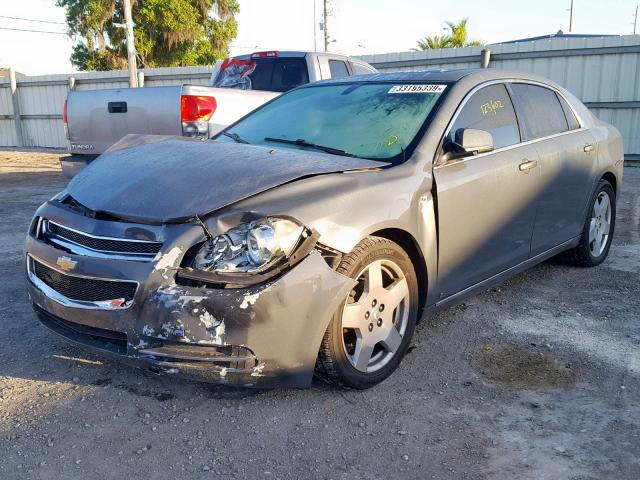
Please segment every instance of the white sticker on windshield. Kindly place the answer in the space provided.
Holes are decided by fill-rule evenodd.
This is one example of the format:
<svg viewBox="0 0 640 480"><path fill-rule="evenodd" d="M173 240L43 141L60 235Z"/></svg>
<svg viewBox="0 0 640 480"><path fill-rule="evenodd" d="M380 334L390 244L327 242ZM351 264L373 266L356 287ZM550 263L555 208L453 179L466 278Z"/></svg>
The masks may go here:
<svg viewBox="0 0 640 480"><path fill-rule="evenodd" d="M433 84L409 84L407 85L394 85L388 92L388 94L411 93L442 93L445 89L447 85Z"/></svg>

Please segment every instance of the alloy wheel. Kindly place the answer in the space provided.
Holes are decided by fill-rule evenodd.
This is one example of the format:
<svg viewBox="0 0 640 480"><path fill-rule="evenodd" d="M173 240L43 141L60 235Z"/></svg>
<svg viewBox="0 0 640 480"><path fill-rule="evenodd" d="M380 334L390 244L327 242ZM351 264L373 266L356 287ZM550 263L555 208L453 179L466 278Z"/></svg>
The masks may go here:
<svg viewBox="0 0 640 480"><path fill-rule="evenodd" d="M610 197L606 191L601 191L596 198L592 211L592 215L589 227L589 248L592 255L597 258L602 254L606 247L610 233L611 225L611 218L612 210Z"/></svg>
<svg viewBox="0 0 640 480"><path fill-rule="evenodd" d="M344 304L342 314L343 347L347 357L352 366L361 372L370 373L379 370L389 363L400 347L408 323L410 295L406 278L399 266L391 260L383 259L368 264L357 276L357 283Z"/></svg>

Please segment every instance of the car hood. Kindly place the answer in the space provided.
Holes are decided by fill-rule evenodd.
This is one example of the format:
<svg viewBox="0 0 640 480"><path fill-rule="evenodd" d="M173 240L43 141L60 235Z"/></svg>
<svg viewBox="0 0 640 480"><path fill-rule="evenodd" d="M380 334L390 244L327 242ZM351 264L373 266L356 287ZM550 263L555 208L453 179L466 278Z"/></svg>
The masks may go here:
<svg viewBox="0 0 640 480"><path fill-rule="evenodd" d="M322 174L363 169L379 168L388 164L381 162L300 150L211 141L200 141L179 137L140 135L129 135L95 160L69 183L67 190L75 200L91 210L102 212L130 221L153 223L175 222L206 214L277 186L305 177Z"/></svg>

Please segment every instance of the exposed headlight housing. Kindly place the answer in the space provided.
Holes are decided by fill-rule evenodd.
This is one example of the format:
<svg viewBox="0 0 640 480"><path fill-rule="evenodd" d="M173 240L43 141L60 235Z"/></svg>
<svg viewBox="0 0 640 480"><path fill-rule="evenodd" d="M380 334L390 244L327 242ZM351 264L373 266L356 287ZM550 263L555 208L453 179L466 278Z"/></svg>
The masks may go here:
<svg viewBox="0 0 640 480"><path fill-rule="evenodd" d="M264 219L239 225L222 234L208 240L199 249L188 268L181 270L179 277L206 282L221 283L243 286L258 283L274 276L288 266L296 263L307 255L316 243L318 235L291 218L269 217Z"/></svg>

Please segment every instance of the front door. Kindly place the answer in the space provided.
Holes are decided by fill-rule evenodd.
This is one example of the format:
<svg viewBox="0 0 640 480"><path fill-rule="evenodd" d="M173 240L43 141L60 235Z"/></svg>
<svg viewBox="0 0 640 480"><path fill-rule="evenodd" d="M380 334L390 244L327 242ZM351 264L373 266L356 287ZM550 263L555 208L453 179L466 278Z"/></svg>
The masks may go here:
<svg viewBox="0 0 640 480"><path fill-rule="evenodd" d="M534 225L536 200L540 186L540 170L537 165L538 157L534 145L521 144L520 132L511 100L503 83L484 87L473 94L460 111L447 135L451 140L459 128L471 128L484 130L492 134L495 151L443 163L434 168L437 195L439 235L438 240L439 255L437 289L440 298L445 298L526 260L530 253L530 243Z"/></svg>

